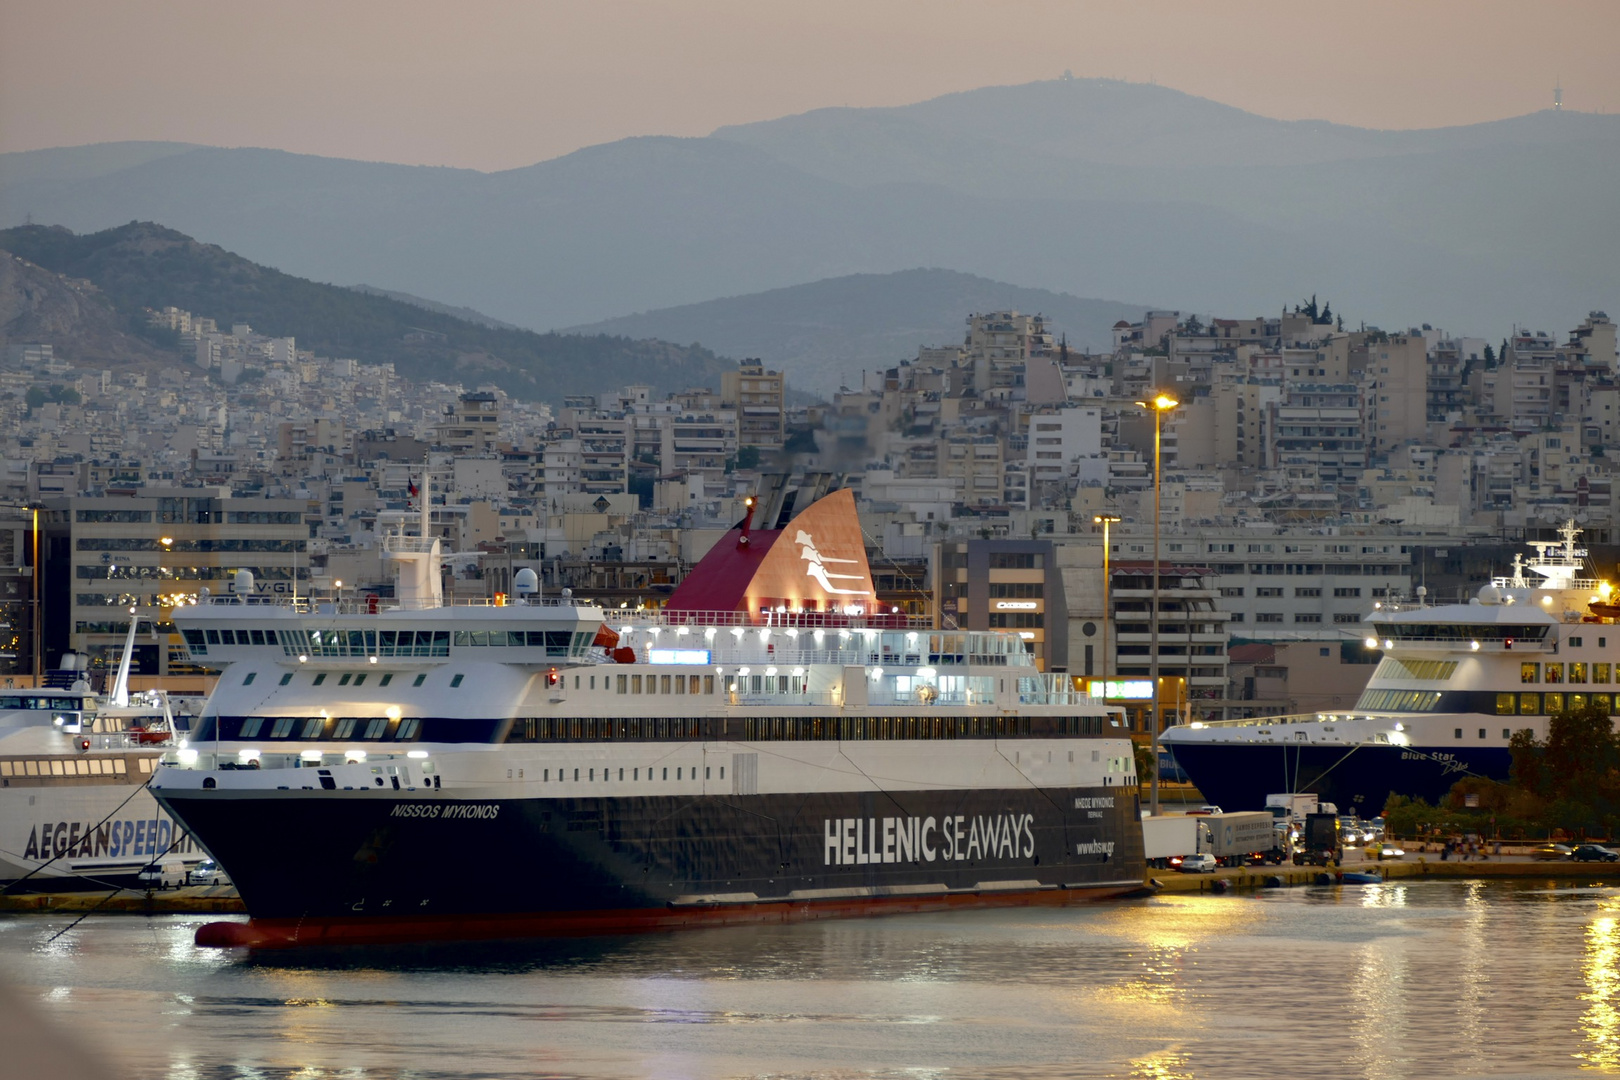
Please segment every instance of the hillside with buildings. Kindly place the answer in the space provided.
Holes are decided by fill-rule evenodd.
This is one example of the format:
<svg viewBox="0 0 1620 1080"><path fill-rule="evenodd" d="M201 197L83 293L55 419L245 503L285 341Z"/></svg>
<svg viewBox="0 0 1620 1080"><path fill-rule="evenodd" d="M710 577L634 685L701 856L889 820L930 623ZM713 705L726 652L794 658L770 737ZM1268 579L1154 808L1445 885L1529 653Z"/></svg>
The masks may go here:
<svg viewBox="0 0 1620 1080"><path fill-rule="evenodd" d="M221 353L234 347L217 328L246 325L320 354L367 364L388 363L405 378L488 382L519 398L559 402L565 394L598 392L633 380L668 391L713 380L733 365L702 347L613 337L552 334L492 327L398 300L296 278L153 223L135 223L81 236L59 227L25 226L0 232L0 249L64 279L87 281L117 315L102 310L100 329L122 320L124 334L150 333L147 311L171 308L197 313L211 324L207 333L172 324L169 343L190 355L212 349L203 369L219 369ZM34 320L6 330L7 338L50 343L64 355L107 355L107 349L78 340L91 323ZM16 290L4 306L27 307ZM243 359L232 379L254 366Z"/></svg>
<svg viewBox="0 0 1620 1080"><path fill-rule="evenodd" d="M1613 463L1620 458L1620 382L1615 323L1601 311L1493 340L1423 324L1390 331L1354 323L1305 298L1277 315L1205 318L1163 308L1116 320L1102 348L1068 347L1045 316L1012 310L962 311L955 341L917 341L904 359L870 370L827 402L795 407L786 391L792 373L753 359L675 392L636 379L613 391L533 403L488 382L410 377L393 362L363 362L168 303L143 310L143 332L187 343L186 360L151 370L56 354L50 341L11 341L0 364L0 504L40 503L46 546L46 652L82 648L104 666L122 645L126 610L146 611L161 631L142 651L142 672L174 672L180 646L161 632L166 609L204 588L227 589L245 567L263 592L393 594L381 538L428 507L430 527L452 553L441 566L447 597L470 600L507 592L517 569L607 606L659 606L753 499L761 529L833 485L854 491L880 603L948 625L1016 631L1044 668L1140 686L1157 661L1175 712L1185 720L1348 707L1379 651L1364 642L1366 612L1425 588L1428 602L1467 598L1567 520L1576 523L1596 577L1613 578L1620 555ZM0 621L29 627L29 515L0 511ZM1156 637L1148 614L1157 500L1164 599ZM1165 396L1162 439L1140 401ZM1140 730L1142 700L1113 692ZM51 277L57 289L95 288Z"/></svg>

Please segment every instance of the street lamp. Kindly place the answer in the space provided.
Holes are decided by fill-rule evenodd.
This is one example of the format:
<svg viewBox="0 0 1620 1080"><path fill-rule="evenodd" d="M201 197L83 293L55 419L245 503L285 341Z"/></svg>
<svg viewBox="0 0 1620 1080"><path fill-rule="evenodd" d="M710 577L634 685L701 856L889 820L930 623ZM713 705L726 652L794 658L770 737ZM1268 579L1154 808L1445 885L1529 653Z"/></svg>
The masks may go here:
<svg viewBox="0 0 1620 1080"><path fill-rule="evenodd" d="M1138 406L1151 411L1155 420L1154 471L1153 560L1150 628L1151 636L1151 658L1152 706L1150 722L1150 739L1152 767L1150 802L1150 813L1159 814L1159 786L1158 777L1160 714L1160 661L1159 657L1160 587L1161 568L1160 561L1161 450L1163 421L1165 414L1179 406L1179 401L1160 391L1151 400L1135 402Z"/></svg>
<svg viewBox="0 0 1620 1080"><path fill-rule="evenodd" d="M1102 659L1102 678L1105 696L1109 672L1108 629L1111 615L1110 592L1111 585L1110 568L1110 525L1121 521L1121 516L1110 514L1094 515L1093 522L1103 526L1104 539L1103 562L1103 586Z"/></svg>

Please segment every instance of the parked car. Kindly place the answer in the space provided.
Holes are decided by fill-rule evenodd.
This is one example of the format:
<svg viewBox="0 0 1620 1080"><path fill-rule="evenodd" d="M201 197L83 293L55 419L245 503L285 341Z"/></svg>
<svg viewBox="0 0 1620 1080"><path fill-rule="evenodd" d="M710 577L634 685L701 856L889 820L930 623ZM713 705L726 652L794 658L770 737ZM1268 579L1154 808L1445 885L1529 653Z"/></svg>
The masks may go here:
<svg viewBox="0 0 1620 1080"><path fill-rule="evenodd" d="M1200 853L1186 856L1179 865L1179 870L1184 873L1213 873L1217 867L1217 858L1211 853Z"/></svg>
<svg viewBox="0 0 1620 1080"><path fill-rule="evenodd" d="M183 863L178 859L164 859L144 866L137 874L137 881L148 888L162 889L167 888L178 888L186 884L187 872Z"/></svg>
<svg viewBox="0 0 1620 1080"><path fill-rule="evenodd" d="M209 859L204 859L191 869L187 878L187 883L194 886L203 885L214 885L222 882L223 877L215 860Z"/></svg>
<svg viewBox="0 0 1620 1080"><path fill-rule="evenodd" d="M1534 849L1531 857L1536 860L1561 860L1570 858L1573 854L1573 849L1567 845L1556 843L1550 843Z"/></svg>
<svg viewBox="0 0 1620 1080"><path fill-rule="evenodd" d="M1576 861L1604 861L1611 862L1620 861L1620 853L1603 846L1595 844L1583 844L1575 847L1571 855L1572 859Z"/></svg>

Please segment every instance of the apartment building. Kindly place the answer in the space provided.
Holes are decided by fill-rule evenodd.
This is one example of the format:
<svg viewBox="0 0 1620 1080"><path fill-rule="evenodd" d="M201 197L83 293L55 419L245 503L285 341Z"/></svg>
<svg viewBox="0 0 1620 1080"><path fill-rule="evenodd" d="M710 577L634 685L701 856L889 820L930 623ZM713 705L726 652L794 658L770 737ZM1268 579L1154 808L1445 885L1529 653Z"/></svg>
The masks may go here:
<svg viewBox="0 0 1620 1080"><path fill-rule="evenodd" d="M234 498L217 494L215 488L149 489L137 495L75 496L47 501L45 586L49 612L66 612L66 617L47 620L45 646L49 664L69 649L88 654L96 664L105 664L121 652L132 608L156 630L142 629L141 673L165 674L179 650L168 615L176 605L192 602L205 587L217 596L234 592L237 571L252 571L256 595L289 596L309 590L308 518L320 519L319 505L300 499Z"/></svg>
<svg viewBox="0 0 1620 1080"><path fill-rule="evenodd" d="M933 604L941 625L973 630L1012 630L1024 641L1041 671L1065 670L1068 656L1068 622L1062 575L1050 540L978 540L936 543L932 561L934 573Z"/></svg>
<svg viewBox="0 0 1620 1080"><path fill-rule="evenodd" d="M736 370L722 373L721 397L723 406L736 411L738 429L737 436L739 445L765 450L781 450L786 439L785 376L779 372L766 370L761 361L750 359L743 361Z"/></svg>

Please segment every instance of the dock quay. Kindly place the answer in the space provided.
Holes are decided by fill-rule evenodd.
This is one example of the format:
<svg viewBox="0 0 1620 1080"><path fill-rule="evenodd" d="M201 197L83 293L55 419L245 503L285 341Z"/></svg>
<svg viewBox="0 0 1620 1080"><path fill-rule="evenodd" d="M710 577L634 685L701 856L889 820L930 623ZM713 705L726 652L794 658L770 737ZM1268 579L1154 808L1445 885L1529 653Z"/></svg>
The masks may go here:
<svg viewBox="0 0 1620 1080"><path fill-rule="evenodd" d="M1431 855L1377 861L1346 860L1341 866L1256 866L1219 869L1212 873L1182 873L1175 871L1149 871L1149 880L1158 884L1159 892L1209 892L1227 889L1250 890L1318 884L1324 874L1337 883L1342 873L1376 874L1387 880L1432 880L1495 879L1542 880L1551 883L1587 882L1620 885L1620 863L1549 861L1510 856L1462 860L1441 860Z"/></svg>
<svg viewBox="0 0 1620 1080"><path fill-rule="evenodd" d="M197 886L171 890L122 889L110 896L106 890L88 891L8 893L0 896L0 913L58 913L81 914L92 911L102 913L143 915L201 913L240 913L247 910L234 889L229 886Z"/></svg>

